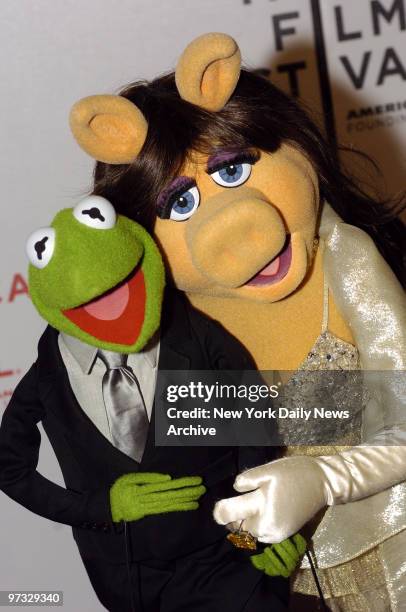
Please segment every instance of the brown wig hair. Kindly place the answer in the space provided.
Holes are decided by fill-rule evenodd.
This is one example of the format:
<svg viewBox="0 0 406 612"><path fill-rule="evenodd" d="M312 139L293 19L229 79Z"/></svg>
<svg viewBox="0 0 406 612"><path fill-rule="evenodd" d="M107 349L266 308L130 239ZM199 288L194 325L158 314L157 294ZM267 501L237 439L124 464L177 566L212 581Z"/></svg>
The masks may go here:
<svg viewBox="0 0 406 612"><path fill-rule="evenodd" d="M174 72L149 82L137 82L126 87L120 94L134 103L143 113L148 123L148 134L141 152L131 165L111 165L98 162L95 169L94 193L105 197L111 201L118 212L132 218L151 230L156 217L156 205L160 191L176 176L192 150L210 154L215 142L217 147L245 149L251 148L273 153L285 142L299 149L311 162L319 177L320 197L328 202L344 221L363 229L373 238L378 248L400 280L404 282L404 224L396 217L406 203L371 198L364 189L339 167L335 150L325 139L318 128L299 104L265 79L247 70L242 70L235 92L222 110L216 113L206 111L181 99L176 87Z"/></svg>

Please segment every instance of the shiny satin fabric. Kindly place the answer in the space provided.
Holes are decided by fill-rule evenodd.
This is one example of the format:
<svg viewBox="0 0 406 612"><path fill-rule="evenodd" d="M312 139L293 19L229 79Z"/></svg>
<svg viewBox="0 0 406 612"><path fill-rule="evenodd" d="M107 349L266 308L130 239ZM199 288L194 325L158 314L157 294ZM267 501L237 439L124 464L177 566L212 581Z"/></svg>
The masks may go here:
<svg viewBox="0 0 406 612"><path fill-rule="evenodd" d="M326 203L323 210L319 233L325 244L324 257L324 269L329 287L333 294L335 301L343 316L350 326L359 352L363 369L376 370L406 369L406 300L405 295L394 274L378 252L371 238L361 230L342 222Z"/></svg>
<svg viewBox="0 0 406 612"><path fill-rule="evenodd" d="M371 239L359 229L342 222L329 206L324 204L319 235L324 243L324 267L327 281L335 302L345 320L349 323L360 355L361 365L364 370L406 370L406 302L405 295L394 275L377 251ZM406 559L399 559L399 548L404 551L406 522L406 483L403 482L360 501L329 507L312 538L315 557L320 568L331 568L356 558L378 545L394 610L406 610ZM371 398L366 408L363 426L363 443L380 445L384 436L386 444L404 444L406 428L406 409L403 383L399 385L398 380L383 374L380 379L371 376L369 389ZM309 567L306 558L301 567ZM387 468L374 466L374 470ZM369 478L366 471L364 477Z"/></svg>
<svg viewBox="0 0 406 612"><path fill-rule="evenodd" d="M123 452L137 461L141 461L144 451L148 434L149 422L144 402L138 382L132 369L126 365L128 355L99 350L98 355L107 367L102 381L103 391L103 396L108 417L110 431L113 444Z"/></svg>
<svg viewBox="0 0 406 612"><path fill-rule="evenodd" d="M328 505L345 504L366 498L392 486L406 479L406 446L372 446L360 445L349 450L333 455L314 458L323 472L326 480L328 491Z"/></svg>

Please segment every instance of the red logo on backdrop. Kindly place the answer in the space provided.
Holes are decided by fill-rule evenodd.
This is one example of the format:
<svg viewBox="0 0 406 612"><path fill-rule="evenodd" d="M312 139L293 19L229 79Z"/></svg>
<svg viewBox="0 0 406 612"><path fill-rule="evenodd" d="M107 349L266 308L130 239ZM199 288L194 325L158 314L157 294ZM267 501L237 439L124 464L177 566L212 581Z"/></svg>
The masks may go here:
<svg viewBox="0 0 406 612"><path fill-rule="evenodd" d="M28 284L23 275L19 273L15 273L12 278L6 296L0 296L0 303L13 303L17 297L24 295L28 295Z"/></svg>
<svg viewBox="0 0 406 612"><path fill-rule="evenodd" d="M0 416L8 404L14 390L15 382L15 378L21 374L21 370L17 368L18 369L8 369L0 370Z"/></svg>
<svg viewBox="0 0 406 612"><path fill-rule="evenodd" d="M17 368L6 368L4 369L0 369L0 416L8 404L13 392L17 377L21 374L21 370ZM21 296L28 296L28 285L23 275L19 273L14 273L4 295L0 296L0 303L6 304L12 304Z"/></svg>

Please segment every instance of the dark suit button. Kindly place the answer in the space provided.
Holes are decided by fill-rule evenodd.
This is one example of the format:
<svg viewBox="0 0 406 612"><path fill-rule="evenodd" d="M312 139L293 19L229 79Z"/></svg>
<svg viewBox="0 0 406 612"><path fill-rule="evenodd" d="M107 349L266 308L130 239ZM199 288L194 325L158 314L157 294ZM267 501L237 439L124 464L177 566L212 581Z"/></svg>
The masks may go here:
<svg viewBox="0 0 406 612"><path fill-rule="evenodd" d="M91 529L95 531L99 529L99 525L97 523L94 523L91 525Z"/></svg>
<svg viewBox="0 0 406 612"><path fill-rule="evenodd" d="M108 523L104 523L103 522L102 527L103 532L108 532L110 529L110 525Z"/></svg>

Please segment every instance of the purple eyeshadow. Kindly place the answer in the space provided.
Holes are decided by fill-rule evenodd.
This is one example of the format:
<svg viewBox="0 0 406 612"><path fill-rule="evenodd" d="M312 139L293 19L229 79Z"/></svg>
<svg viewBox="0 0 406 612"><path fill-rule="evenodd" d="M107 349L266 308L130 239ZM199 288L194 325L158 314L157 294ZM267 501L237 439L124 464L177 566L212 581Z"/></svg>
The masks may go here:
<svg viewBox="0 0 406 612"><path fill-rule="evenodd" d="M245 162L254 163L259 160L259 153L251 150L241 149L231 149L227 150L219 150L213 153L209 158L207 162L207 173L211 174L223 166ZM184 176L178 176L165 188L161 192L158 197L157 204L157 215L161 218L168 218L170 213L169 206L175 197L180 195L196 185L195 178Z"/></svg>
<svg viewBox="0 0 406 612"><path fill-rule="evenodd" d="M183 176L179 176L174 179L159 195L157 203L157 208L159 213L164 213L167 205L170 200L175 194L185 192L196 184L194 179L189 177Z"/></svg>
<svg viewBox="0 0 406 612"><path fill-rule="evenodd" d="M221 151L223 150L216 152L210 156L207 162L207 171L209 174L215 171L220 167L228 164L232 164L238 162L240 163L245 160L250 161L257 161L258 155L255 153L245 150L237 150Z"/></svg>

